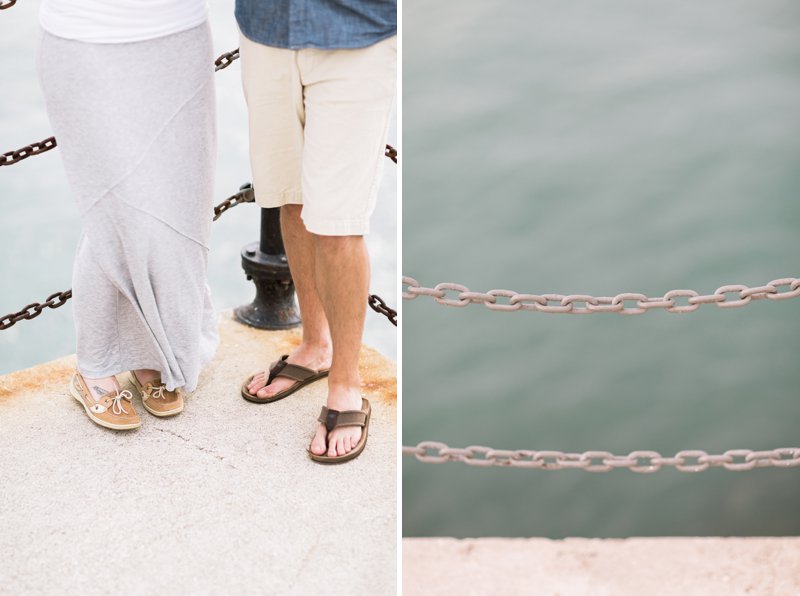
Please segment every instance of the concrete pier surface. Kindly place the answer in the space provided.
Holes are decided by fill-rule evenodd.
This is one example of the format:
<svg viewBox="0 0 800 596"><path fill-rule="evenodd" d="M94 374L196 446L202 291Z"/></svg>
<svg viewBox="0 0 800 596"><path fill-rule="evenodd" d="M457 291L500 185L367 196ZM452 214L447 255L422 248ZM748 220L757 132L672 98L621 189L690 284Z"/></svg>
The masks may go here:
<svg viewBox="0 0 800 596"><path fill-rule="evenodd" d="M450 538L405 538L403 542L403 596L432 595L518 595L602 596L611 595L708 596L712 595L787 596L800 594L800 538L660 538L592 539L571 538L566 540L489 538L458 540Z"/></svg>
<svg viewBox="0 0 800 596"><path fill-rule="evenodd" d="M159 419L147 414L137 396L133 402L143 421L142 428L121 433L94 425L66 389L75 362L72 356L0 378L0 594L313 594L393 594L396 588L396 371L393 363L369 347L362 351L361 370L365 396L371 401L373 411L366 451L354 462L329 467L313 463L305 452L326 394L326 381L317 382L274 404L252 404L239 397L241 380L299 344L300 331L264 332L239 325L226 312L221 315L221 345L215 359L202 374L198 390L187 397L185 412L173 418Z"/></svg>

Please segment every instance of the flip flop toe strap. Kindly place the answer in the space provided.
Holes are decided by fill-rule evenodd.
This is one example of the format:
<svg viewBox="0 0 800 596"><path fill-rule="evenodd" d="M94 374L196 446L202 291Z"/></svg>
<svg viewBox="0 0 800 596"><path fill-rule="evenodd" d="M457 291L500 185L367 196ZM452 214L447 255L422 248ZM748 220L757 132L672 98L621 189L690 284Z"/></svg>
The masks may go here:
<svg viewBox="0 0 800 596"><path fill-rule="evenodd" d="M287 362L288 355L283 355L280 360L274 363L270 368L267 377L267 381L266 385L270 385L275 378L280 377L286 377L299 382L305 381L309 378L319 374L320 372L309 368Z"/></svg>
<svg viewBox="0 0 800 596"><path fill-rule="evenodd" d="M318 421L325 425L328 433L338 427L349 426L358 426L363 428L366 424L367 416L365 412L357 410L341 411L328 408L323 405Z"/></svg>

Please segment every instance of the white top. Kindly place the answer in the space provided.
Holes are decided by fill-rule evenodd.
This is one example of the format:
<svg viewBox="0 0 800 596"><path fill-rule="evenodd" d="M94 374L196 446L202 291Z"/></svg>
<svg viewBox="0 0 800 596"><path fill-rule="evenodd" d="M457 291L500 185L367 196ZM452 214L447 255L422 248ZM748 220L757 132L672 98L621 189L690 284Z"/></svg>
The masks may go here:
<svg viewBox="0 0 800 596"><path fill-rule="evenodd" d="M187 30L202 24L208 17L207 0L42 0L39 16L42 28L53 35L68 39L96 43L121 43L142 41L157 38Z"/></svg>

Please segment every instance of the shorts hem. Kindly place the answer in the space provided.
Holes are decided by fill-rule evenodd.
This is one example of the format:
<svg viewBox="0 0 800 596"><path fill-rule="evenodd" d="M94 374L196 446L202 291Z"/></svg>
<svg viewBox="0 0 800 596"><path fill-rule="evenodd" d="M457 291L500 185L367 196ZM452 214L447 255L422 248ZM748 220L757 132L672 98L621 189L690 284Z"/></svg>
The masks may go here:
<svg viewBox="0 0 800 596"><path fill-rule="evenodd" d="M363 219L337 220L319 222L302 218L308 232L322 236L362 236L368 234L369 230L369 219Z"/></svg>
<svg viewBox="0 0 800 596"><path fill-rule="evenodd" d="M263 208L274 208L283 206L289 204L297 204L302 205L303 201L302 192L298 191L291 191L275 193L268 193L265 195L259 195L257 190L255 194L257 204Z"/></svg>

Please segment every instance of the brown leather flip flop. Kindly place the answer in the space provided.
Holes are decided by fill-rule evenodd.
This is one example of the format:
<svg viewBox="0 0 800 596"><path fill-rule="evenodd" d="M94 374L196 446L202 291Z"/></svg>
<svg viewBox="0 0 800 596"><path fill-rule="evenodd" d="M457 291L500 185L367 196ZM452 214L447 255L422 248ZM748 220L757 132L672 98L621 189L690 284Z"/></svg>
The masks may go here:
<svg viewBox="0 0 800 596"><path fill-rule="evenodd" d="M244 399L256 403L269 403L277 401L290 395L306 385L328 376L330 370L316 370L287 362L289 355L283 355L279 361L275 362L270 366L266 386L270 385L275 378L284 377L297 381L286 389L271 396L262 398L249 392L247 387L252 381L255 375L251 375L244 383L241 388L241 394Z"/></svg>
<svg viewBox="0 0 800 596"><path fill-rule="evenodd" d="M371 415L371 408L367 399L363 398L361 410L338 411L323 406L318 421L326 426L328 436L336 427L353 426L362 426L361 436L354 449L344 455L332 456L315 454L308 448L308 452L312 460L320 463L331 464L343 463L355 458L363 452L367 441L369 424ZM326 442L326 454L327 452L327 440Z"/></svg>

